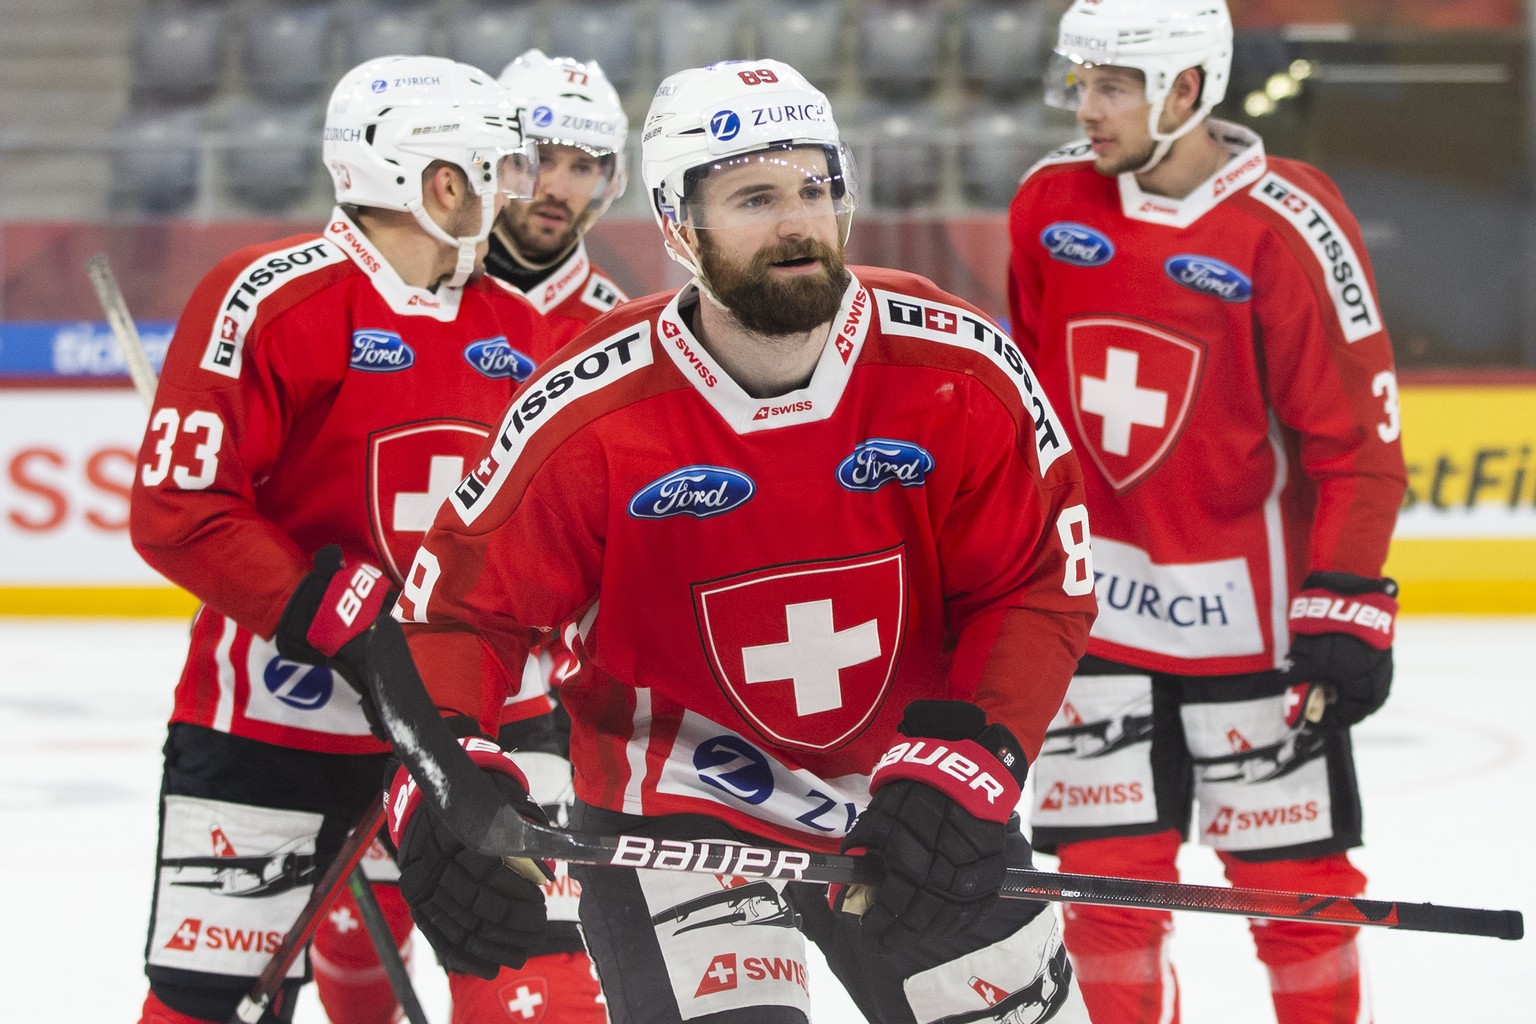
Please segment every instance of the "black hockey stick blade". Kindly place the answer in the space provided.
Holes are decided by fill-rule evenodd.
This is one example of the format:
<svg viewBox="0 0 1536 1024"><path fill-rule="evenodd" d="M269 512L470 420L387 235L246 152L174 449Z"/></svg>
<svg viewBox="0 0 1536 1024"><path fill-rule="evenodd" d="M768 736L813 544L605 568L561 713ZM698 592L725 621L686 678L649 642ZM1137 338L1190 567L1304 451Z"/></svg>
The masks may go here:
<svg viewBox="0 0 1536 1024"><path fill-rule="evenodd" d="M706 873L824 883L878 885L881 875L880 863L873 858L707 840L673 840L624 835L602 836L554 829L520 818L458 745L424 688L398 624L383 616L370 631L369 685L397 754L423 791L425 800L464 845L487 855L561 860L591 865ZM1171 883L1010 868L1001 891L1005 897L1176 911L1192 911L1350 926L1370 926L1513 939L1523 937L1523 918L1518 912Z"/></svg>
<svg viewBox="0 0 1536 1024"><path fill-rule="evenodd" d="M525 820L512 809L484 772L474 765L444 722L420 678L400 626L387 613L379 617L368 631L367 684L395 752L423 793L424 802L467 848L496 856L524 845Z"/></svg>

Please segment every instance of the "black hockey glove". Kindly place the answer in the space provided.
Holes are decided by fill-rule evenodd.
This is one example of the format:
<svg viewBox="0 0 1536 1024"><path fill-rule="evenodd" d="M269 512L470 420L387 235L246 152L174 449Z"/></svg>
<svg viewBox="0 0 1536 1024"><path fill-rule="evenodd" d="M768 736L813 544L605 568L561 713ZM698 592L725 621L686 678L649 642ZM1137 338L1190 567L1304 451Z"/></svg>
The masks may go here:
<svg viewBox="0 0 1536 1024"><path fill-rule="evenodd" d="M482 854L464 847L429 807L421 808L421 794L403 766L394 771L387 798L389 831L398 851L401 891L417 924L449 971L492 980L503 966L521 968L547 928L545 898L539 884L554 875L549 865L523 858L511 859ZM491 741L473 735L459 741L471 759L489 775L519 815L545 825L545 815L529 796L526 779L508 754ZM475 723L459 718L449 720L450 727L460 733L475 731Z"/></svg>
<svg viewBox="0 0 1536 1024"><path fill-rule="evenodd" d="M1396 582L1388 578L1374 579L1333 572L1314 572L1303 581L1303 589L1291 603L1289 622L1292 639L1285 677L1293 685L1324 688L1329 702L1318 725L1341 730L1358 723L1381 707L1388 697L1393 674L1392 643L1398 608Z"/></svg>
<svg viewBox="0 0 1536 1024"><path fill-rule="evenodd" d="M274 638L280 656L292 661L329 668L359 694L372 734L387 741L365 683L365 634L378 616L389 614L397 595L380 569L364 561L346 571L340 546L327 544L314 554L314 569L300 581L279 619Z"/></svg>
<svg viewBox="0 0 1536 1024"><path fill-rule="evenodd" d="M871 800L842 844L843 852L875 856L883 863L884 877L863 909L849 901L869 897L854 887L833 886L828 893L833 909L861 914L857 927L865 947L877 953L913 949L928 937L943 937L963 929L990 909L1006 874L1005 841L1027 771L1027 762L1014 736L1001 724L987 724L983 710L967 701L913 701L898 731L907 738L895 743L877 765L871 781Z"/></svg>

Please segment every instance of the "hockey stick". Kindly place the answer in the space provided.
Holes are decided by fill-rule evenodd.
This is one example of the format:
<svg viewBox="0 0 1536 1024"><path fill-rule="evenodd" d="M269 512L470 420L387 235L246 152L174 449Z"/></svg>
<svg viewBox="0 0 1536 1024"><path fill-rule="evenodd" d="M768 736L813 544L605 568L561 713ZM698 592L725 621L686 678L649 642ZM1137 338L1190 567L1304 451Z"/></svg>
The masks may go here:
<svg viewBox="0 0 1536 1024"><path fill-rule="evenodd" d="M348 887L358 907L365 926L376 948L381 950L387 945L393 949L395 941L372 888L361 870L353 870L348 877ZM398 954L393 957L381 956L382 965L409 1024L427 1024L427 1018L416 995L403 960Z"/></svg>
<svg viewBox="0 0 1536 1024"><path fill-rule="evenodd" d="M465 845L486 855L561 860L592 865L707 873L811 882L874 885L880 883L880 864L871 858L713 841L659 840L629 835L599 836L556 830L525 820L507 805L484 772L473 764L445 725L417 673L399 623L384 616L369 631L368 684L394 746L433 811ZM1001 893L1006 897L1160 910L1218 913L1251 917L1516 939L1523 937L1523 918L1519 912L1139 880L1009 868Z"/></svg>
<svg viewBox="0 0 1536 1024"><path fill-rule="evenodd" d="M128 371L136 390L148 406L152 407L157 385L157 378L127 305L104 253L98 253L87 259L86 268L108 323L123 354Z"/></svg>
<svg viewBox="0 0 1536 1024"><path fill-rule="evenodd" d="M309 941L320 922L322 913L350 875L360 870L358 866L384 821L385 813L381 802L372 806L339 849L336 858L313 888L309 899L248 993L239 1004L229 1024L256 1024L271 1003L289 970ZM391 937L387 942L389 949L395 950ZM385 952L380 949L381 959L388 960Z"/></svg>

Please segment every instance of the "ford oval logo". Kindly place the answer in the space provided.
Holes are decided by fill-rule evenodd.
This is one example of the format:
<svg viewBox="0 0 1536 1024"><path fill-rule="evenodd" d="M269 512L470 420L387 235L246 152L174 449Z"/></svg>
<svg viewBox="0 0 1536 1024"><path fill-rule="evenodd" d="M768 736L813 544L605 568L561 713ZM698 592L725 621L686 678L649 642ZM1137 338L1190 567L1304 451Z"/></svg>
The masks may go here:
<svg viewBox="0 0 1536 1024"><path fill-rule="evenodd" d="M1165 271L1175 282L1198 293L1211 295L1228 302L1244 302L1250 299L1252 291L1251 281L1235 268L1224 262L1209 256L1182 254L1170 258L1165 264Z"/></svg>
<svg viewBox="0 0 1536 1024"><path fill-rule="evenodd" d="M263 670L263 683L268 692L279 701L292 708L303 711L318 710L329 702L335 687L335 680L330 669L296 663L280 658L272 658Z"/></svg>
<svg viewBox="0 0 1536 1024"><path fill-rule="evenodd" d="M856 491L874 491L888 483L895 482L907 487L921 486L934 467L934 457L924 448L909 442L879 438L867 440L859 445L837 467L836 478L844 488Z"/></svg>
<svg viewBox="0 0 1536 1024"><path fill-rule="evenodd" d="M683 514L706 518L730 511L746 503L755 493L755 484L750 478L735 470L710 466L689 466L675 471L649 484L631 498L628 507L629 515L644 519L660 519Z"/></svg>
<svg viewBox="0 0 1536 1024"><path fill-rule="evenodd" d="M1115 252L1115 247L1108 237L1094 229L1081 224L1070 222L1058 222L1045 227L1040 236L1041 243L1052 258L1079 267L1094 267L1103 265L1111 260Z"/></svg>
<svg viewBox="0 0 1536 1024"><path fill-rule="evenodd" d="M732 140L738 135L742 127L740 118L733 110L723 110L715 113L710 120L710 132L718 140L723 142Z"/></svg>
<svg viewBox="0 0 1536 1024"><path fill-rule="evenodd" d="M351 357L349 364L352 369L370 372L393 372L409 368L414 362L414 352L396 333L378 330L359 330L353 332Z"/></svg>
<svg viewBox="0 0 1536 1024"><path fill-rule="evenodd" d="M520 383L526 380L535 368L535 362L530 357L511 347L505 337L496 337L475 342L465 349L464 356L471 366L488 378L497 379L509 378Z"/></svg>

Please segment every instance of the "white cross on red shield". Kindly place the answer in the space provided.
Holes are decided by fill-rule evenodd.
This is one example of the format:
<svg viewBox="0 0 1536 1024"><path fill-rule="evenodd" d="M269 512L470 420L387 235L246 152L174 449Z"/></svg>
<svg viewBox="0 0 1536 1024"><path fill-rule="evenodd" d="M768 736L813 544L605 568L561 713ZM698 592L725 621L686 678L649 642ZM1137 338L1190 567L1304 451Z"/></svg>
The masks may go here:
<svg viewBox="0 0 1536 1024"><path fill-rule="evenodd" d="M902 548L848 558L764 568L694 587L694 603L708 660L722 690L741 715L767 740L787 747L815 751L833 750L856 737L877 713L891 685L904 634L907 598L907 575Z"/></svg>
<svg viewBox="0 0 1536 1024"><path fill-rule="evenodd" d="M369 497L370 521L376 546L384 558L388 570L395 580L403 579L403 571L411 565L437 508L462 478L491 433L482 425L459 420L409 424L370 435L367 488ZM402 528L402 511L418 513L405 515L408 528Z"/></svg>
<svg viewBox="0 0 1536 1024"><path fill-rule="evenodd" d="M1104 315L1070 321L1066 330L1067 354L1073 415L1079 435L1097 467L1118 494L1136 485L1169 455L1185 426L1202 373L1206 349L1202 343L1140 321ZM1136 398L1164 396L1160 416L1137 416ZM1104 406L1105 390L1117 382L1129 393L1110 399L1110 408ZM1134 381L1118 376L1116 371L1134 366ZM1114 442L1105 443L1117 424L1121 432ZM1114 417L1125 417L1128 423L1111 424Z"/></svg>

